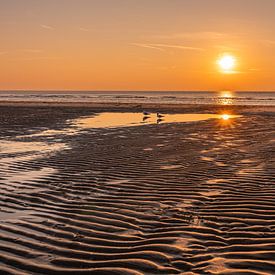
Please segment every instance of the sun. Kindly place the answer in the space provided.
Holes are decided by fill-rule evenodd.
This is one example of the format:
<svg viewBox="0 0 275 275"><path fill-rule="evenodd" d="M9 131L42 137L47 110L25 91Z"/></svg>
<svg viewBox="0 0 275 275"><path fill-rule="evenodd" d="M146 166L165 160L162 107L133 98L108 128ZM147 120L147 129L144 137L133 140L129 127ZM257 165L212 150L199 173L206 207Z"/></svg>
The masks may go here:
<svg viewBox="0 0 275 275"><path fill-rule="evenodd" d="M228 54L224 54L224 55L220 57L217 61L217 63L220 69L223 73L234 73L234 70L236 66L236 60L235 56Z"/></svg>

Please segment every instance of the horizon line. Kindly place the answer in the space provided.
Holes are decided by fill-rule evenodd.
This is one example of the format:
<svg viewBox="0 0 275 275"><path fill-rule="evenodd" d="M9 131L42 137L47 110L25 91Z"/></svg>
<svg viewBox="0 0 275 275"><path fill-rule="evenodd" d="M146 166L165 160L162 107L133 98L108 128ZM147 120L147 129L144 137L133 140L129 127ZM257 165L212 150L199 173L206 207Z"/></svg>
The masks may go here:
<svg viewBox="0 0 275 275"><path fill-rule="evenodd" d="M86 90L79 89L81 90L75 89L4 89L0 89L0 93L3 92L176 92L223 92L227 91L228 92L264 92L271 93L275 92L275 90L232 90L228 89L212 90L126 90L122 89L114 90L104 90L106 89L100 90L90 90L84 89Z"/></svg>

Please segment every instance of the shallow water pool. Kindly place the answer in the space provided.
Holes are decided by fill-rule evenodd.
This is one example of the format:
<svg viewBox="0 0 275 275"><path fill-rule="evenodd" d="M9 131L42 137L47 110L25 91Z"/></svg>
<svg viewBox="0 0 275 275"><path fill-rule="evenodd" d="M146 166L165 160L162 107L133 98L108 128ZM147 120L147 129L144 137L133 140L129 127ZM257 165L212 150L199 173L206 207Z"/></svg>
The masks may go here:
<svg viewBox="0 0 275 275"><path fill-rule="evenodd" d="M153 124L176 123L193 122L206 120L213 119L217 119L221 120L226 121L240 117L239 115L221 114L162 114L160 118L154 113L147 115L142 114L144 113L124 112L120 113L116 112L103 112L105 113L100 113L94 116L79 118L72 123L77 127L82 128L110 128L125 127L147 125Z"/></svg>

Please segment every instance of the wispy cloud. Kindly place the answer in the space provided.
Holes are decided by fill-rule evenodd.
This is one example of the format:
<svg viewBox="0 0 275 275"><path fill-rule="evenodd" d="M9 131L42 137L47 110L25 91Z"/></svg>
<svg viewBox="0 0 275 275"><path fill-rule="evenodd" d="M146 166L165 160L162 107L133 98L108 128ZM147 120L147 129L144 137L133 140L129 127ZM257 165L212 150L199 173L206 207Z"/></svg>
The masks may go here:
<svg viewBox="0 0 275 275"><path fill-rule="evenodd" d="M53 27L49 25L41 24L40 27L44 29L50 30L54 30L54 27Z"/></svg>
<svg viewBox="0 0 275 275"><path fill-rule="evenodd" d="M174 48L184 50L202 51L204 50L203 48L195 47L186 46L182 45L178 45L162 44L152 44L158 47L169 48Z"/></svg>
<svg viewBox="0 0 275 275"><path fill-rule="evenodd" d="M26 53L30 53L37 54L45 52L44 51L40 49L23 49L21 51Z"/></svg>
<svg viewBox="0 0 275 275"><path fill-rule="evenodd" d="M51 60L59 60L63 59L62 57L46 56L32 56L28 57L21 57L20 60L29 61L37 61L42 60L40 61L46 60L44 61ZM17 59L18 61L18 58Z"/></svg>
<svg viewBox="0 0 275 275"><path fill-rule="evenodd" d="M151 37L158 39L177 39L196 40L214 40L218 39L223 38L226 36L228 36L228 34L216 32L208 31L210 32L188 32L180 33L166 34L154 35Z"/></svg>
<svg viewBox="0 0 275 275"><path fill-rule="evenodd" d="M239 45L234 47L226 45L214 45L214 49L215 48L221 51L227 52L238 51L236 50L240 49L241 45Z"/></svg>
<svg viewBox="0 0 275 275"><path fill-rule="evenodd" d="M165 49L155 46L152 44L148 44L136 43L132 43L129 45L140 47L152 49L154 50L165 51Z"/></svg>
<svg viewBox="0 0 275 275"><path fill-rule="evenodd" d="M89 32L90 30L90 29L82 27L79 27L79 30L85 32Z"/></svg>
<svg viewBox="0 0 275 275"><path fill-rule="evenodd" d="M193 47L181 45L166 44L154 43L132 43L131 45L139 47L147 48L161 51L165 51L169 48L177 49L182 50L200 51L202 51L205 49L197 47Z"/></svg>
<svg viewBox="0 0 275 275"><path fill-rule="evenodd" d="M21 57L22 53L25 53L26 54L38 56L42 53L44 53L44 50L38 49L15 49L9 52L7 51L0 51L0 56L6 55L10 53L10 54L14 55L14 54L18 55L19 53Z"/></svg>
<svg viewBox="0 0 275 275"><path fill-rule="evenodd" d="M249 68L248 71L253 72L259 72L263 70L259 68L258 68Z"/></svg>
<svg viewBox="0 0 275 275"><path fill-rule="evenodd" d="M262 40L262 42L266 45L271 46L275 46L275 40Z"/></svg>

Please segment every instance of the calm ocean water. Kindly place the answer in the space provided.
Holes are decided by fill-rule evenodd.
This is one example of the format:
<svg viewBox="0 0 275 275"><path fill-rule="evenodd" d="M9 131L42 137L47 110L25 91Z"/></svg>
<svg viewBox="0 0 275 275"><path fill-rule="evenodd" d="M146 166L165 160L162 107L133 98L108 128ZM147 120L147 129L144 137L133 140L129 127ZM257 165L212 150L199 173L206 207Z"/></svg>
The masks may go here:
<svg viewBox="0 0 275 275"><path fill-rule="evenodd" d="M97 103L101 102L108 103L154 103L177 104L207 104L230 105L256 105L275 106L275 92L231 92L227 91L221 92L166 92L162 91L156 92L94 92L96 91L90 92L67 91L61 92L47 91L0 91L0 101L14 101L21 102L19 101L42 102L93 102Z"/></svg>

